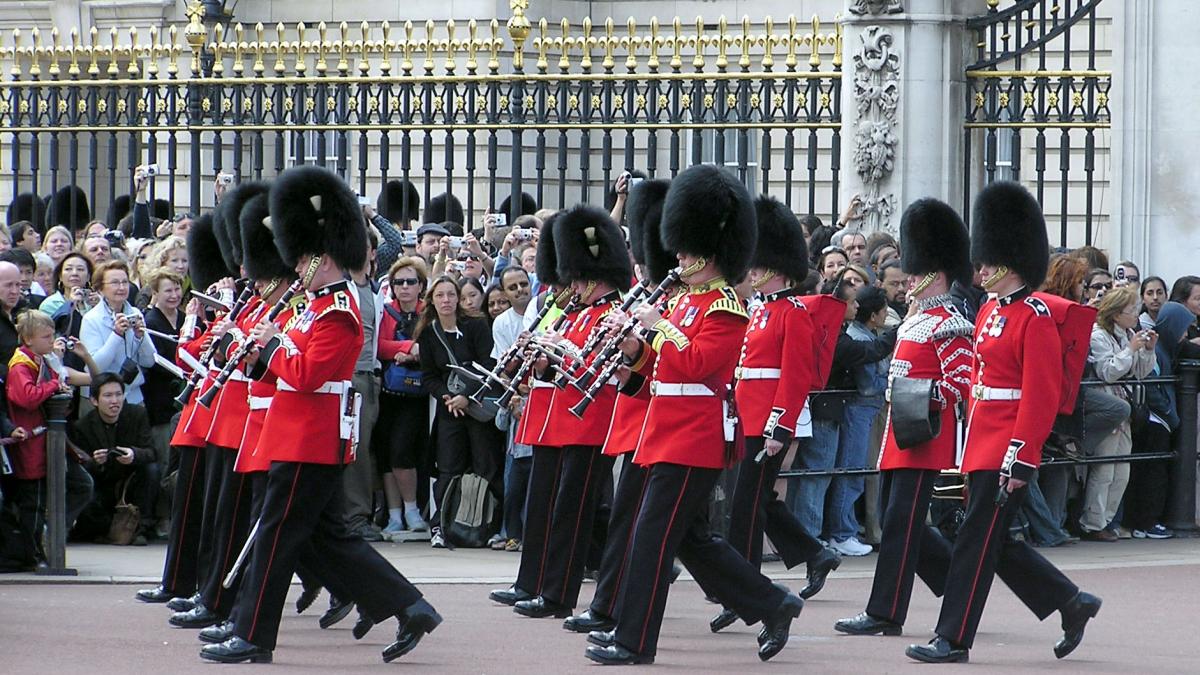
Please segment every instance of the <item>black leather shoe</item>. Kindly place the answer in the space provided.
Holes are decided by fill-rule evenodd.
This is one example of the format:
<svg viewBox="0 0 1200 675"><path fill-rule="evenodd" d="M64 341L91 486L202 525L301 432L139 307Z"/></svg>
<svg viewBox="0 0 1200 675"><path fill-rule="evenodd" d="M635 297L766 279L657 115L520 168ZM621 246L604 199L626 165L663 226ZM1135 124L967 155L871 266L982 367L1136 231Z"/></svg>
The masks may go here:
<svg viewBox="0 0 1200 675"><path fill-rule="evenodd" d="M735 623L739 618L737 614L728 608L724 608L711 620L709 626L712 633L717 633Z"/></svg>
<svg viewBox="0 0 1200 675"><path fill-rule="evenodd" d="M956 646L945 638L937 636L926 645L910 645L905 652L908 657L926 663L965 663L969 661L969 650L963 647Z"/></svg>
<svg viewBox="0 0 1200 675"><path fill-rule="evenodd" d="M653 656L643 655L630 651L619 645L615 644L605 647L594 646L588 647L585 653L587 658L603 665L622 665L651 664L655 661Z"/></svg>
<svg viewBox="0 0 1200 675"><path fill-rule="evenodd" d="M767 661L779 653L786 645L790 636L790 627L792 622L802 611L804 602L801 598L788 592L781 604L772 615L763 620L764 627L762 633L758 655L761 661Z"/></svg>
<svg viewBox="0 0 1200 675"><path fill-rule="evenodd" d="M198 605L200 601L199 593L188 597L173 597L166 605L167 608L175 612L188 612Z"/></svg>
<svg viewBox="0 0 1200 675"><path fill-rule="evenodd" d="M601 647L607 647L615 644L615 635L613 631L595 631L589 632L586 639L588 643Z"/></svg>
<svg viewBox="0 0 1200 675"><path fill-rule="evenodd" d="M209 610L201 604L186 612L179 612L172 615L168 620L170 625L181 628L194 629L199 629L214 625L222 621L221 617Z"/></svg>
<svg viewBox="0 0 1200 675"><path fill-rule="evenodd" d="M173 594L168 592L161 586L151 589L143 589L136 592L135 597L140 602L157 604L169 602L174 597Z"/></svg>
<svg viewBox="0 0 1200 675"><path fill-rule="evenodd" d="M374 621L360 611L357 620L352 630L352 634L355 640L361 640L375 625Z"/></svg>
<svg viewBox="0 0 1200 675"><path fill-rule="evenodd" d="M344 619L354 607L354 602L344 601L331 594L329 607L326 611L319 619L319 625L321 629L326 629L336 624Z"/></svg>
<svg viewBox="0 0 1200 675"><path fill-rule="evenodd" d="M382 651L383 662L390 662L412 651L426 634L432 633L441 622L442 618L426 600L421 599L406 609L401 625L397 629L396 640Z"/></svg>
<svg viewBox="0 0 1200 675"><path fill-rule="evenodd" d="M532 618L544 618L548 617L565 618L571 616L572 608L548 600L540 596L532 599L516 602L513 607L515 613Z"/></svg>
<svg viewBox="0 0 1200 675"><path fill-rule="evenodd" d="M227 620L221 623L207 627L201 630L198 635L199 640L206 643L215 644L224 642L233 636L234 630L234 624L232 620Z"/></svg>
<svg viewBox="0 0 1200 675"><path fill-rule="evenodd" d="M222 643L207 645L201 649L200 654L202 659L224 663L272 663L272 651L260 648L238 637L232 637Z"/></svg>
<svg viewBox="0 0 1200 675"><path fill-rule="evenodd" d="M594 631L609 631L615 628L616 622L615 620L591 609L589 609L576 616L569 617L564 621L563 628L568 631L579 633L588 633Z"/></svg>
<svg viewBox="0 0 1200 675"><path fill-rule="evenodd" d="M320 593L321 587L317 586L311 588L304 587L301 592L296 601L296 610L297 614L302 614L311 606Z"/></svg>
<svg viewBox="0 0 1200 675"><path fill-rule="evenodd" d="M808 563L807 584L799 594L801 598L806 600L811 598L821 591L829 574L840 566L841 558L837 552L826 548L818 557Z"/></svg>
<svg viewBox="0 0 1200 675"><path fill-rule="evenodd" d="M1082 641L1087 622L1098 614L1102 601L1099 597L1080 591L1060 610L1062 618L1063 637L1055 644L1054 651L1056 658L1061 659L1070 654Z"/></svg>
<svg viewBox="0 0 1200 675"><path fill-rule="evenodd" d="M837 632L853 635L876 635L897 636L902 634L902 625L894 622L874 617L863 611L854 617L838 620L834 627Z"/></svg>
<svg viewBox="0 0 1200 675"><path fill-rule="evenodd" d="M500 589L494 590L489 593L489 599L495 602L509 606L513 606L516 602L533 599L534 596L520 589L513 585L506 589Z"/></svg>

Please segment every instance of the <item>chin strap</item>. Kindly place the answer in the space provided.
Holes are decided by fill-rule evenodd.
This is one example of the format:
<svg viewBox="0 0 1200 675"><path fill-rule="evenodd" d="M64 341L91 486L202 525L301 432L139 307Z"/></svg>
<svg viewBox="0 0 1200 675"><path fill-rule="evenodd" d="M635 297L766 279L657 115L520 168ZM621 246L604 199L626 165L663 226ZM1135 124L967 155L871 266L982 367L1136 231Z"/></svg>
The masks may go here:
<svg viewBox="0 0 1200 675"><path fill-rule="evenodd" d="M989 290L1003 279L1010 271L1008 267L1004 265L1000 265L994 274L983 280L981 284L984 290Z"/></svg>
<svg viewBox="0 0 1200 675"><path fill-rule="evenodd" d="M926 274L924 278L907 294L910 301L914 300L936 280L937 274L936 270Z"/></svg>
<svg viewBox="0 0 1200 675"><path fill-rule="evenodd" d="M584 292L580 296L580 301L586 304L589 303L597 285L595 281L589 281Z"/></svg>
<svg viewBox="0 0 1200 675"><path fill-rule="evenodd" d="M311 260L302 278L302 285L305 289L309 289L316 274L323 261L323 255L316 255Z"/></svg>
<svg viewBox="0 0 1200 675"><path fill-rule="evenodd" d="M709 263L706 257L699 257L697 261L682 270L679 277L684 278L693 275L701 271Z"/></svg>
<svg viewBox="0 0 1200 675"><path fill-rule="evenodd" d="M276 289L282 284L282 278L275 278L260 292L260 297L264 299L269 298Z"/></svg>
<svg viewBox="0 0 1200 675"><path fill-rule="evenodd" d="M763 285L767 284L777 276L775 270L767 270L765 274L756 282L752 283L752 287L755 291L759 291Z"/></svg>

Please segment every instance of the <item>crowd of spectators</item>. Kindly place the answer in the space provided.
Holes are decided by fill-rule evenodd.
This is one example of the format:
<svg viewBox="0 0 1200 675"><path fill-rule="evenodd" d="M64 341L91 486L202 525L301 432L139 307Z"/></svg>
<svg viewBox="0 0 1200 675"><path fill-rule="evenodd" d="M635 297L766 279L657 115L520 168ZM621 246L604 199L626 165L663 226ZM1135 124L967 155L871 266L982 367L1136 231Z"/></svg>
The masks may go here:
<svg viewBox="0 0 1200 675"><path fill-rule="evenodd" d="M141 167L134 171L133 194L112 204L105 219L92 219L82 191L65 187L44 206L34 195L21 195L8 207L8 228L0 227L0 373L5 374L3 505L39 556L45 487L45 435L41 404L58 393L72 397L67 510L74 540L140 544L164 535L175 469L169 439L177 419L174 399L182 385L172 338L200 307L191 297L186 236L193 219L148 196L151 179ZM365 333L354 385L364 398L359 459L345 472L346 520L355 535L371 541L428 538L435 547L444 544L435 513L450 479L470 472L484 479L503 512L502 527L488 543L496 550L520 551L531 448L513 442L523 398L485 419L471 413L471 393L454 367L488 369L531 325L549 290L535 275L539 230L552 213L524 194L512 223L507 199L473 226L453 195L438 195L422 209L416 188L394 180L363 213L373 246L367 267L352 273ZM1200 277L1184 276L1170 285L1126 260L1110 267L1102 251L1087 247L1055 254L1043 290L1097 308L1086 379L1076 414L1059 419L1053 450L1095 457L1168 452L1180 425L1173 385L1142 383L1145 378L1177 374L1180 360L1200 355ZM853 227L860 204L855 199L833 228L812 215L800 219L809 238L812 273L800 284L804 293L829 293L847 302L843 331L838 337L827 391L812 395L807 426L786 465L796 469L853 469L875 465L882 437L888 365L898 326L908 314L907 279L898 262L903 243L881 232L867 236ZM1042 546L1057 546L1080 539L1109 542L1128 537L1163 539L1173 534L1163 526L1170 463L1161 460L1068 466L1047 464L1034 485L1016 533ZM803 525L844 555L865 555L879 536L874 478L851 474L786 480L779 486ZM965 286L952 292L964 315L973 318L985 293ZM621 220L630 179L622 175L608 201L615 219ZM140 513L132 537L117 531L130 504Z"/></svg>

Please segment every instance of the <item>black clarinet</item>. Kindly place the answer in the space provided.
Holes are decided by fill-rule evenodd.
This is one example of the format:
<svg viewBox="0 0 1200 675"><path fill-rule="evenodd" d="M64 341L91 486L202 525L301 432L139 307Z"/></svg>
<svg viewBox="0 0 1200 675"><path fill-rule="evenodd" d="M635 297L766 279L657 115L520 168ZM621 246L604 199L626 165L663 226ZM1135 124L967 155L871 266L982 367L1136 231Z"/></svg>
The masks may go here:
<svg viewBox="0 0 1200 675"><path fill-rule="evenodd" d="M502 407L506 407L517 393L517 388L519 384L529 373L534 363L540 355L531 351L514 374L510 381L510 385L497 400L497 404ZM573 296L561 315L551 328L552 332L559 330L572 312L576 311L578 304L578 296Z"/></svg>
<svg viewBox="0 0 1200 675"><path fill-rule="evenodd" d="M209 364L215 355L217 340L213 340L200 355L198 366L187 381L181 393L176 397L175 402L181 407L185 406L206 375ZM252 284L247 284L242 291L226 316L235 317L249 301L254 291Z"/></svg>
<svg viewBox="0 0 1200 675"><path fill-rule="evenodd" d="M604 344L603 339L606 334L601 325L597 324L589 335L577 357L582 361L586 360L597 348ZM632 289L623 301L619 308L622 313L628 313L637 302L646 294L647 290L644 282L640 282Z"/></svg>
<svg viewBox="0 0 1200 675"><path fill-rule="evenodd" d="M230 357L215 378L213 384L199 399L199 403L207 408L211 406L216 396L241 362L254 349L258 347L255 342L247 338ZM302 289L303 283L301 279L297 279L287 289L271 309L264 320L272 323L286 307L296 293Z"/></svg>

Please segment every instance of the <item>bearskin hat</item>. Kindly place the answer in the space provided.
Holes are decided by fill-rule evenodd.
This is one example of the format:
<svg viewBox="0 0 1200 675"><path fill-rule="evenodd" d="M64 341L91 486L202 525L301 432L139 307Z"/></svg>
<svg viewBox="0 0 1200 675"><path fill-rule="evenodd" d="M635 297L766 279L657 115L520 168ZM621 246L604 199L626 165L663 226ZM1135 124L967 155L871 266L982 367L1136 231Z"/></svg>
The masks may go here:
<svg viewBox="0 0 1200 675"><path fill-rule="evenodd" d="M29 192L16 195L10 203L7 210L7 224L11 227L14 223L24 220L32 222L39 231L45 231L45 207L41 197Z"/></svg>
<svg viewBox="0 0 1200 675"><path fill-rule="evenodd" d="M122 219L129 215L131 208L131 200L129 195L120 195L111 201L108 210L106 218L106 222L109 229L117 229Z"/></svg>
<svg viewBox="0 0 1200 675"><path fill-rule="evenodd" d="M171 220L174 214L171 204L167 199L158 198L153 200L151 207L151 216L163 220Z"/></svg>
<svg viewBox="0 0 1200 675"><path fill-rule="evenodd" d="M91 214L86 193L76 185L69 185L60 189L51 197L48 205L46 226L61 225L66 226L73 232L80 230L91 220Z"/></svg>
<svg viewBox="0 0 1200 675"><path fill-rule="evenodd" d="M423 213L422 223L434 223L453 222L461 225L465 224L465 217L464 210L460 201L450 193L443 193L430 199Z"/></svg>
<svg viewBox="0 0 1200 675"><path fill-rule="evenodd" d="M1018 275L1031 288L1038 288L1044 282L1049 262L1049 246L1044 216L1036 199L1019 183L1008 181L1000 181L988 185L978 194L973 205L971 237L971 259L975 264L1004 265Z"/></svg>
<svg viewBox="0 0 1200 675"><path fill-rule="evenodd" d="M800 222L788 207L774 198L764 194L758 197L754 203L756 215L758 236L757 243L751 266L771 270L795 282L803 281L808 275L808 257L807 244Z"/></svg>
<svg viewBox="0 0 1200 675"><path fill-rule="evenodd" d="M911 204L903 213L900 226L901 250L901 267L906 274L921 275L939 271L945 272L950 282L956 281L969 286L973 275L973 270L970 260L970 240L965 226L958 214L950 205L933 198L923 198Z"/></svg>
<svg viewBox="0 0 1200 675"><path fill-rule="evenodd" d="M225 266L214 231L214 221L211 214L204 214L195 220L187 234L187 245L189 256L189 274L194 288L204 291L220 279L230 276L230 272Z"/></svg>
<svg viewBox="0 0 1200 675"><path fill-rule="evenodd" d="M519 212L515 215L518 217L522 215L533 215L538 209L538 205L535 199L527 193L521 191ZM511 211L511 195L504 198L498 209L498 213L508 214L510 219L515 219Z"/></svg>
<svg viewBox="0 0 1200 675"><path fill-rule="evenodd" d="M623 291L628 290L632 276L632 267L623 232L603 209L592 205L580 204L566 211L556 219L554 235L558 274L563 283L570 283L577 280L590 281L603 281Z"/></svg>
<svg viewBox="0 0 1200 675"><path fill-rule="evenodd" d="M664 249L661 240L661 226L663 204L671 182L665 179L643 180L631 189L625 212L625 218L629 228L631 249L635 261L643 265L649 280L654 283L660 282L677 264L674 254Z"/></svg>
<svg viewBox="0 0 1200 675"><path fill-rule="evenodd" d="M243 265L249 278L256 280L267 280L279 278L289 279L295 276L294 269L283 261L276 247L272 230L263 222L270 214L269 193L261 193L254 196L242 207L239 218L240 239L243 252Z"/></svg>
<svg viewBox="0 0 1200 675"><path fill-rule="evenodd" d="M757 239L757 228L753 203L745 187L731 172L713 165L695 165L681 172L672 182L664 204L661 238L666 249L707 258L714 263L728 281L733 283L742 280L754 253Z"/></svg>
<svg viewBox="0 0 1200 675"><path fill-rule="evenodd" d="M287 170L276 179L270 190L270 220L276 244L284 262L293 267L304 254L327 255L343 270L361 269L365 265L368 246L367 232L361 208L354 193L340 177L325 168L313 165L300 165Z"/></svg>
<svg viewBox="0 0 1200 675"><path fill-rule="evenodd" d="M240 216L241 212L250 199L269 192L269 185L261 181L248 181L239 184L228 191L222 198L214 214L214 232L227 264L231 270L239 270L242 264L243 252L240 225Z"/></svg>
<svg viewBox="0 0 1200 675"><path fill-rule="evenodd" d="M376 202L378 212L391 222L400 225L419 220L420 208L420 195L416 186L408 180L399 179L388 181L378 196ZM407 205L405 205L405 197L407 193Z"/></svg>
<svg viewBox="0 0 1200 675"><path fill-rule="evenodd" d="M535 270L538 282L543 285L551 286L559 286L563 284L558 274L555 235L555 225L563 212L559 211L544 221L539 233L535 259Z"/></svg>

